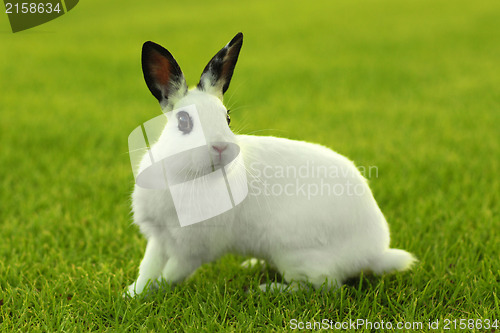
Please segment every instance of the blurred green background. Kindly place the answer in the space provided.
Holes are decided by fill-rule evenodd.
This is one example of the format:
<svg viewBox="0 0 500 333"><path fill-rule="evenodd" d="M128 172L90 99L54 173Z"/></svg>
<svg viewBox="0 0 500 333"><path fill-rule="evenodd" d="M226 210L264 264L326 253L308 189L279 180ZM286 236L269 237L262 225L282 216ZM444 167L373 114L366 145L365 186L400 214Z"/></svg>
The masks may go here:
<svg viewBox="0 0 500 333"><path fill-rule="evenodd" d="M174 2L82 1L69 13L37 28L12 34L6 13L0 16L0 306L2 329L76 329L76 323L85 329L136 329L216 330L283 329L291 318L309 320L327 317L338 320L363 317L375 319L485 318L500 317L498 297L500 236L499 201L500 49L500 1L398 1L394 0L330 1ZM240 258L231 256L201 269L191 282L151 301L121 300L122 289L134 280L146 243L131 223L129 194L134 186L127 145L128 134L138 125L162 112L143 81L140 64L141 43L151 39L167 48L178 61L190 85L195 85L207 61L240 30L245 36L243 47L225 102L232 110L232 127L236 132L280 136L322 143L351 158L360 166L378 166L378 176L370 179L371 186L392 230L392 245L414 252L421 262L411 273L368 280L368 288L345 287L341 297L281 295L276 304L266 296L250 297L243 290L260 282L252 280L260 272L240 272ZM205 308L192 306L202 298Z"/></svg>

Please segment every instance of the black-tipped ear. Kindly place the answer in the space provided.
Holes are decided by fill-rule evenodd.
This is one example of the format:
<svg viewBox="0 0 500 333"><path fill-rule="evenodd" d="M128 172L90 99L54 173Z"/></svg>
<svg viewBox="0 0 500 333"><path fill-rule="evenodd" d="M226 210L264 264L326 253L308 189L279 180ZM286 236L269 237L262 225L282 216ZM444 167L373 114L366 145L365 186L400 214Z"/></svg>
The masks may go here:
<svg viewBox="0 0 500 333"><path fill-rule="evenodd" d="M237 60L242 46L243 38L243 34L240 32L223 48L212 58L203 71L200 81L198 85L198 89L206 91L216 95L221 98L228 88L230 83Z"/></svg>
<svg viewBox="0 0 500 333"><path fill-rule="evenodd" d="M142 53L142 64L143 74L147 85L153 96L157 98L163 109L168 105L173 105L175 100L185 95L187 91L187 85L183 74L178 64L169 51L155 43L149 41L143 44Z"/></svg>

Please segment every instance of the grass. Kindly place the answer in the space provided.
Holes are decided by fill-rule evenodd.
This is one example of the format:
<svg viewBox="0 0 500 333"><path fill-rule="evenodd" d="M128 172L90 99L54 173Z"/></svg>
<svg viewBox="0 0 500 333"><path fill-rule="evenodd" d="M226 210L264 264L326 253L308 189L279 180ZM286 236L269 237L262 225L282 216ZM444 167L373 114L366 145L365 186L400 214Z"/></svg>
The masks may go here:
<svg viewBox="0 0 500 333"><path fill-rule="evenodd" d="M290 321L351 320L422 322L426 331L428 322L460 319L500 319L499 283L500 279L500 183L498 175L500 156L500 68L500 32L497 21L500 3L434 0L403 2L393 0L348 2L254 1L244 5L225 0L215 4L199 1L179 3L121 1L119 5L94 1L81 2L72 12L43 26L12 35L5 14L0 22L0 236L0 331L23 331L251 331L279 331L292 329ZM232 109L232 125L244 133L269 134L322 143L353 159L359 166L377 166L379 175L369 180L375 196L390 224L393 246L409 250L421 260L411 272L381 277L364 276L352 281L337 292L302 292L277 294L247 293L269 277L259 269L243 270L238 266L244 258L229 255L200 269L189 281L149 297L126 300L121 297L124 288L134 280L146 243L131 222L129 197L133 182L127 151L127 136L137 125L161 113L143 81L140 66L140 45L151 39L166 46L178 60L190 84L194 85L208 59L238 31L244 31L245 42L226 101Z"/></svg>

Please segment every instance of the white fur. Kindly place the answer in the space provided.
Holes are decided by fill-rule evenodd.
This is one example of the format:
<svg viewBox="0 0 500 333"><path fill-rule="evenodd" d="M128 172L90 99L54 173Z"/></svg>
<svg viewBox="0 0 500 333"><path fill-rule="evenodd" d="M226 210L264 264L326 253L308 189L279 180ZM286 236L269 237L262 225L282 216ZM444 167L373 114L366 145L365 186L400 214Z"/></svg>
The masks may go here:
<svg viewBox="0 0 500 333"><path fill-rule="evenodd" d="M186 227L180 227L169 190L144 189L136 186L132 195L134 220L149 241L144 258L140 266L139 277L128 289L130 295L141 293L150 280L162 279L170 283L179 283L196 270L201 264L213 261L227 253L250 255L265 260L280 271L286 281L309 281L317 288L327 280L333 286L339 286L346 278L354 276L363 271L371 271L378 274L409 268L415 259L412 255L402 250L389 249L390 236L387 223L374 198L364 178L350 160L321 145L275 137L265 137L233 134L227 125L225 107L217 97L197 89L193 89L175 103L174 108L196 104L207 142L231 142L240 146L248 178L249 194L243 202L231 210L206 221ZM264 188L297 188L297 179L289 174L281 176L279 170L296 170L305 165L339 170L338 176L310 175L306 178L298 177L300 182L306 184L325 184L338 189L351 184L357 188L361 195L317 195L309 197L301 191L288 195L265 195ZM168 124L157 143L152 146L153 151L167 151L174 146L182 146L187 138L180 133L174 120L174 124ZM210 166L210 161L194 160L183 164L182 171L196 173Z"/></svg>

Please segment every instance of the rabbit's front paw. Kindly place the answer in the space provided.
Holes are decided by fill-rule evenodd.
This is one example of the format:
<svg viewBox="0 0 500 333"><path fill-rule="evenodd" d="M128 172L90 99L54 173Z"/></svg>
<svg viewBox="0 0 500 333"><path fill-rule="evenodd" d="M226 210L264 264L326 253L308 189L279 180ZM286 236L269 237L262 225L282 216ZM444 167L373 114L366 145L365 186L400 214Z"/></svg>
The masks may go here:
<svg viewBox="0 0 500 333"><path fill-rule="evenodd" d="M128 286L126 290L123 294L123 298L134 298L138 293L136 291L136 284L135 282Z"/></svg>

